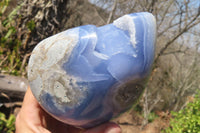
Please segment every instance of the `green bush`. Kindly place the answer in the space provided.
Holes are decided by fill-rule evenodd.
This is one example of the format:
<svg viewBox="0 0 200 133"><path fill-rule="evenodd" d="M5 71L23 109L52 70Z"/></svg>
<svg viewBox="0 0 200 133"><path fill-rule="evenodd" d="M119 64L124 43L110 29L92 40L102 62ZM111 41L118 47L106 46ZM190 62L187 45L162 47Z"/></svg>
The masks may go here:
<svg viewBox="0 0 200 133"><path fill-rule="evenodd" d="M7 120L5 114L0 112L0 133L14 133L15 129L15 117L12 113L8 119Z"/></svg>
<svg viewBox="0 0 200 133"><path fill-rule="evenodd" d="M192 103L191 101L184 109L179 111L180 112L172 112L172 115L174 118L170 120L170 127L163 132L170 133L200 133L200 93L197 94L199 95L196 95Z"/></svg>

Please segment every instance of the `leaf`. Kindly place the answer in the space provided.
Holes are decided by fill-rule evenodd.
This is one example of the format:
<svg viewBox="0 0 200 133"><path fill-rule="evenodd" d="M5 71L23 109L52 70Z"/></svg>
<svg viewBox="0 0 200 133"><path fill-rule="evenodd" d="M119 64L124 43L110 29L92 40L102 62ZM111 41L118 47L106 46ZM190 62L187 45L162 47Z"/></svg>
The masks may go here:
<svg viewBox="0 0 200 133"><path fill-rule="evenodd" d="M14 27L10 27L7 33L4 38L7 39L13 34L16 32L15 28Z"/></svg>

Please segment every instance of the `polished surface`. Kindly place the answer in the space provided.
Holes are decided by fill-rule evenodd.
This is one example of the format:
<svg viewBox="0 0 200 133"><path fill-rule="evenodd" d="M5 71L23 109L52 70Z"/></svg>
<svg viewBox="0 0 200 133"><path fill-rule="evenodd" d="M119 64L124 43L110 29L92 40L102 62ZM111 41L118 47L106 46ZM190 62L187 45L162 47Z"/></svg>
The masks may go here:
<svg viewBox="0 0 200 133"><path fill-rule="evenodd" d="M112 23L104 26L98 27L91 25L82 26L64 31L48 38L40 42L33 51L28 66L28 77L32 91L42 107L54 117L57 119L69 124L80 127L86 128L94 126L109 120L130 108L138 99L142 93L144 88L146 78L150 71L154 56L154 46L156 35L156 24L155 19L152 14L145 12L141 13L138 13L126 15L119 18Z"/></svg>

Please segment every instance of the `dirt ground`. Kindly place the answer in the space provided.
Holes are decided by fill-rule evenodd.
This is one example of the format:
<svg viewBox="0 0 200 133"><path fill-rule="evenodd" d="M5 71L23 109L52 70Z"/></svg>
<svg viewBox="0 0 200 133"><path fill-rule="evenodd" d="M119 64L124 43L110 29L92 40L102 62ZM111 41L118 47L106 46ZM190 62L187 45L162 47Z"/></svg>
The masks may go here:
<svg viewBox="0 0 200 133"><path fill-rule="evenodd" d="M143 120L144 118L136 112L132 111L130 111L123 114L119 117L114 119L113 121L119 124L122 130L122 133L159 133L164 129L169 126L169 120L171 116L170 115L168 112L156 112L156 114L160 117L157 117L153 122L146 124L148 125L143 126Z"/></svg>

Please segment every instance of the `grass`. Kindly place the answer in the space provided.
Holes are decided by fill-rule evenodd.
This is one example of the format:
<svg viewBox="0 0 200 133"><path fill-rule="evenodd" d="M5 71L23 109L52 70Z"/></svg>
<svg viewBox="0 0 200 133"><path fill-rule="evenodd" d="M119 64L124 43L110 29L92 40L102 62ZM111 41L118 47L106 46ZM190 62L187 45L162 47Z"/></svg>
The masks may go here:
<svg viewBox="0 0 200 133"><path fill-rule="evenodd" d="M21 6L21 5L16 6L11 12L7 14L5 13L7 8L9 5L10 0L2 0L0 3L0 48L0 73L9 74L18 76L19 75L25 75L26 71L25 70L26 62L23 61L24 55L23 51L22 50L22 44L21 37L18 30L19 25L20 17L17 13L19 10ZM27 29L31 31L32 30L34 29L34 22L30 21L27 25Z"/></svg>
<svg viewBox="0 0 200 133"><path fill-rule="evenodd" d="M5 114L0 112L0 132L3 133L14 133L15 129L15 116L12 114L10 115L8 119L7 120Z"/></svg>

